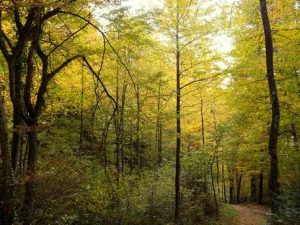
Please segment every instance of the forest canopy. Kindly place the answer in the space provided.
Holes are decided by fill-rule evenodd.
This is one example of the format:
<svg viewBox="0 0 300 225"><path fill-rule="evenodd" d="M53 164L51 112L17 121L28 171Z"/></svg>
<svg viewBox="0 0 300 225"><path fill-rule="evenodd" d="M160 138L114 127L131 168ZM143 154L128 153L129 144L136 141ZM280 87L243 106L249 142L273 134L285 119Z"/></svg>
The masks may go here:
<svg viewBox="0 0 300 225"><path fill-rule="evenodd" d="M206 224L225 225L256 224L297 225L300 220L300 150L299 141L300 119L300 26L300 2L295 0L56 0L0 0L0 225L97 225L101 224L148 225L179 224L183 225Z"/></svg>

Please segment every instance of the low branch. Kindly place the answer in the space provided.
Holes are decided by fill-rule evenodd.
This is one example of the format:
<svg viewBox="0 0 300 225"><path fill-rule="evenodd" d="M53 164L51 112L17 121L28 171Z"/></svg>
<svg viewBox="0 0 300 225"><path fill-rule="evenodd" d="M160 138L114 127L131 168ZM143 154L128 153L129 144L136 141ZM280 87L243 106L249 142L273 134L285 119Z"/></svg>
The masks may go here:
<svg viewBox="0 0 300 225"><path fill-rule="evenodd" d="M49 81L51 79L58 73L67 66L73 61L79 58L84 58L84 56L80 54L79 54L77 55L76 55L70 58L65 61L59 66L50 73L49 72L48 77Z"/></svg>

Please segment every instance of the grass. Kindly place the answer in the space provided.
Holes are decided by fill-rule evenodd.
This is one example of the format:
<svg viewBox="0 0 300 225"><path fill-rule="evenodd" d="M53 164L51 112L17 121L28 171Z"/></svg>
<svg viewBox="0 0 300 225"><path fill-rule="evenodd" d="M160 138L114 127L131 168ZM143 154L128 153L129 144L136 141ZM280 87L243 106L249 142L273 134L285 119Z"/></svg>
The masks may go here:
<svg viewBox="0 0 300 225"><path fill-rule="evenodd" d="M233 225L234 223L234 218L238 216L238 212L230 205L228 204L224 204L221 206L220 213L220 217L218 223L220 225Z"/></svg>

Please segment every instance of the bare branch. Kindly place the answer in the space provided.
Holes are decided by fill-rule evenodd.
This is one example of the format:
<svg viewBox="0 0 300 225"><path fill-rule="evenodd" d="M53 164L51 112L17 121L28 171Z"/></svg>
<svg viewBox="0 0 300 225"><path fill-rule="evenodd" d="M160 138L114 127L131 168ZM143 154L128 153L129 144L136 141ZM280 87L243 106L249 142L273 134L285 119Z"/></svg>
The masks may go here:
<svg viewBox="0 0 300 225"><path fill-rule="evenodd" d="M199 39L208 35L214 32L212 31L209 32L204 34L202 34L194 38L186 43L182 46L181 45L180 52L186 47Z"/></svg>
<svg viewBox="0 0 300 225"><path fill-rule="evenodd" d="M192 81L180 87L180 89L182 89L186 87L195 83L196 83L212 79L219 76L223 74L224 73L220 73L218 74L217 74L213 76L199 79Z"/></svg>
<svg viewBox="0 0 300 225"><path fill-rule="evenodd" d="M99 26L97 26L89 20L75 13L63 11L61 11L59 12L64 14L71 15L72 15L81 19L88 23L98 31L102 35L103 39L105 39L107 43L113 51L119 60L122 65L123 66L130 77L131 81L133 84L134 90L137 97L138 94L135 82L131 73L127 66L118 53L105 34L102 30L97 27Z"/></svg>
<svg viewBox="0 0 300 225"><path fill-rule="evenodd" d="M101 85L106 94L111 100L114 104L115 106L119 105L118 104L115 99L111 96L103 82L99 76L99 75L93 68L89 62L86 58L87 57L82 57L83 60L92 74L94 75ZM116 110L117 107L115 107Z"/></svg>
<svg viewBox="0 0 300 225"><path fill-rule="evenodd" d="M65 39L59 44L54 47L47 55L48 56L49 56L60 47L66 42L73 37L78 33L84 29L85 27L89 25L87 22L86 24L73 33L73 31L70 36Z"/></svg>
<svg viewBox="0 0 300 225"><path fill-rule="evenodd" d="M72 62L77 59L80 58L84 58L84 56L80 54L79 54L77 55L76 55L70 58L65 61L59 66L50 73L49 72L48 77L49 81L51 79L58 73Z"/></svg>

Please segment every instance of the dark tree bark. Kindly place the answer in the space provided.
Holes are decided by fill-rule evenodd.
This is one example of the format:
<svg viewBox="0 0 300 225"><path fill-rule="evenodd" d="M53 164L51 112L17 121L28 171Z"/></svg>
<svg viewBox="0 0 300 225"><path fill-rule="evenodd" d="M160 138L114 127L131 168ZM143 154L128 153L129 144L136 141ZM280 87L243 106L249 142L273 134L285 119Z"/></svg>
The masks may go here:
<svg viewBox="0 0 300 225"><path fill-rule="evenodd" d="M252 202L256 202L257 200L257 176L256 174L252 174L251 176L250 185L251 190L251 194L250 198Z"/></svg>
<svg viewBox="0 0 300 225"><path fill-rule="evenodd" d="M34 205L35 191L35 186L36 186L35 182L36 164L37 152L37 148L38 134L36 129L37 125L36 121L32 123L32 129L28 134L28 139L29 147L27 165L26 176L28 180L25 185L25 195L22 213L23 213L23 224L26 225L30 225L32 221Z"/></svg>
<svg viewBox="0 0 300 225"><path fill-rule="evenodd" d="M9 225L13 223L13 216L12 193L12 187L11 166L8 144L8 138L7 125L6 110L4 104L4 99L5 98L0 95L0 140L2 167L2 191L1 189L2 195L0 200L2 204L0 208L3 213L3 217L1 218L0 219L0 223L5 225Z"/></svg>
<svg viewBox="0 0 300 225"><path fill-rule="evenodd" d="M242 177L244 176L240 175L239 175L238 179L237 188L237 193L236 200L239 205L241 203L240 198L241 189L242 181Z"/></svg>
<svg viewBox="0 0 300 225"><path fill-rule="evenodd" d="M235 203L234 192L235 192L234 189L235 191L234 184L234 170L232 167L229 171L229 203L231 204Z"/></svg>
<svg viewBox="0 0 300 225"><path fill-rule="evenodd" d="M259 177L259 189L258 200L258 204L263 204L263 187L264 183L263 185L264 181L263 173L261 170Z"/></svg>
<svg viewBox="0 0 300 225"><path fill-rule="evenodd" d="M278 96L275 78L274 74L273 51L273 42L271 26L269 21L267 5L266 0L260 0L261 17L263 24L265 38L266 56L266 62L268 83L271 103L272 107L272 118L271 125L269 133L269 141L268 148L270 159L269 182L269 194L272 200L272 206L271 204L272 212L275 213L278 211L278 203L279 187L278 178L279 176L278 163L277 146L279 130L280 120L280 109Z"/></svg>
<svg viewBox="0 0 300 225"><path fill-rule="evenodd" d="M19 113L14 113L13 118L13 127L14 125L13 133L11 149L11 159L12 169L14 172L14 176L16 176L17 165L18 157L20 150L21 147L20 146L21 135L20 134L17 130L17 126L19 126L22 124L23 124L21 117L17 114Z"/></svg>

